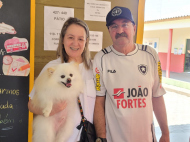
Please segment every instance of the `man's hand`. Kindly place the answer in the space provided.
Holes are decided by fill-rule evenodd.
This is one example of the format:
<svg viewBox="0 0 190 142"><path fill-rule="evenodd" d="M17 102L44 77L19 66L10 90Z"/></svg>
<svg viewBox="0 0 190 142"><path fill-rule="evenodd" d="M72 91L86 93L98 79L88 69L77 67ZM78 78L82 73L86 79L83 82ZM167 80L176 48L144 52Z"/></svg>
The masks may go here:
<svg viewBox="0 0 190 142"><path fill-rule="evenodd" d="M67 102L66 101L62 101L58 103L53 105L52 112L51 110L50 116L51 116L63 110L67 107Z"/></svg>
<svg viewBox="0 0 190 142"><path fill-rule="evenodd" d="M160 138L159 142L170 142L169 134L162 134L161 138Z"/></svg>

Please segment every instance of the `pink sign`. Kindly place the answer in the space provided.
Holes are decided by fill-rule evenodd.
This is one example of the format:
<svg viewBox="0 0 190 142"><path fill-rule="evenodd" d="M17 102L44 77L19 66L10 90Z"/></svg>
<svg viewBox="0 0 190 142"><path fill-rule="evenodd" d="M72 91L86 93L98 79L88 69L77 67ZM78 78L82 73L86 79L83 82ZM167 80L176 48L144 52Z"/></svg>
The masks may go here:
<svg viewBox="0 0 190 142"><path fill-rule="evenodd" d="M12 37L14 38L10 39L9 39L5 41L4 46L7 52L8 53L15 52L24 51L22 50L27 50L28 48L28 43L27 39L23 38Z"/></svg>

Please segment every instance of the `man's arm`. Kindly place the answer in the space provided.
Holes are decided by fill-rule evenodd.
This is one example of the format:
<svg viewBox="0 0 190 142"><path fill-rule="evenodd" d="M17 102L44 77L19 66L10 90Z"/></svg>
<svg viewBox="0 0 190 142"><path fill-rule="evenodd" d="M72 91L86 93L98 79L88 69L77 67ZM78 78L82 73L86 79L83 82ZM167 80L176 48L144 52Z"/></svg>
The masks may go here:
<svg viewBox="0 0 190 142"><path fill-rule="evenodd" d="M152 101L153 103L153 109L158 122L162 132L162 135L159 142L167 142L171 141L169 139L169 130L167 121L167 117L165 105L164 101L163 96L159 97L153 97Z"/></svg>
<svg viewBox="0 0 190 142"><path fill-rule="evenodd" d="M96 99L94 113L94 123L96 131L96 133L97 137L106 138L106 129L105 114L105 96L97 96Z"/></svg>
<svg viewBox="0 0 190 142"><path fill-rule="evenodd" d="M63 101L57 104L54 104L51 112L50 115L51 116L65 109L67 105L66 101ZM43 115L42 109L40 108L34 107L32 103L32 99L30 99L28 103L28 108L30 111L31 112L37 115Z"/></svg>

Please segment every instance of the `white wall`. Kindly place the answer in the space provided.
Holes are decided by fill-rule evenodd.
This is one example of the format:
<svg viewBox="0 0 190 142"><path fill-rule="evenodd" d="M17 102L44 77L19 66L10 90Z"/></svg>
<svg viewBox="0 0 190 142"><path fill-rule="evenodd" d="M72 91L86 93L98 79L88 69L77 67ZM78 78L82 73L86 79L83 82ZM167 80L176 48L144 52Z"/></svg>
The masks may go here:
<svg viewBox="0 0 190 142"><path fill-rule="evenodd" d="M174 53L174 48L183 48L182 53L183 54L185 53L186 45L186 39L190 39L190 28L176 28L174 29L173 29L172 46L172 51L170 52ZM168 41L169 33L169 29L162 29L164 30L160 30L144 31L143 39L144 38L159 38L159 43L158 52L163 52L167 53L168 49Z"/></svg>
<svg viewBox="0 0 190 142"><path fill-rule="evenodd" d="M152 31L144 31L143 39L148 38L159 38L158 52L167 52L168 46L168 42L169 30L156 30Z"/></svg>

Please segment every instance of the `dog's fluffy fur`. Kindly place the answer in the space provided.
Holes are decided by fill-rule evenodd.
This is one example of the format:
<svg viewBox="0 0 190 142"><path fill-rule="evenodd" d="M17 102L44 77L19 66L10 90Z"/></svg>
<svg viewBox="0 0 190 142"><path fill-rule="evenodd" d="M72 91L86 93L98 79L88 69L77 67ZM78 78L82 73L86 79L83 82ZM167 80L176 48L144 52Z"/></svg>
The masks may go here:
<svg viewBox="0 0 190 142"><path fill-rule="evenodd" d="M81 75L77 66L75 63L65 63L49 68L42 73L36 80L34 85L35 89L35 93L31 103L35 106L42 109L44 116L38 115L34 118L33 125L33 142L64 142L68 140L72 133L74 129L74 115L77 109L79 109L77 102L77 98L79 94L83 91L84 84ZM54 103L61 101L62 100L66 100L67 104L66 110L64 110L52 116L49 115L52 109ZM67 111L67 114L65 118L62 117L63 111Z"/></svg>

